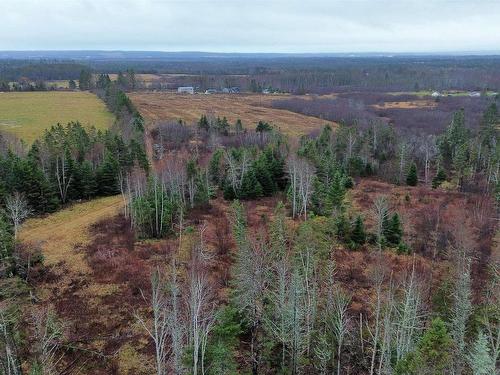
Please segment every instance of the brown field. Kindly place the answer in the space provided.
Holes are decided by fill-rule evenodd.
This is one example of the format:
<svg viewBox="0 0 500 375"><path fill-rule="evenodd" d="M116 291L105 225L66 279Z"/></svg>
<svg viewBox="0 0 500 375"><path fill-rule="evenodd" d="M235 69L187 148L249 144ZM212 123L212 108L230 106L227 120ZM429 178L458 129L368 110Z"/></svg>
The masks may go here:
<svg viewBox="0 0 500 375"><path fill-rule="evenodd" d="M433 108L437 106L436 102L432 100L416 100L414 101L407 101L397 102L399 101L391 102L386 102L382 104L376 104L371 107L378 109L408 109L429 108Z"/></svg>
<svg viewBox="0 0 500 375"><path fill-rule="evenodd" d="M284 133L291 136L298 136L307 134L328 124L335 127L335 123L333 122L284 110L270 108L271 101L282 98L289 98L289 95L261 95L257 94L225 95L205 95L201 94L191 95L182 95L174 93L138 92L129 95L134 103L148 120L153 122L175 120L181 119L189 123L197 122L201 115L227 117L231 124L240 118L246 128L253 129L260 120L272 123Z"/></svg>

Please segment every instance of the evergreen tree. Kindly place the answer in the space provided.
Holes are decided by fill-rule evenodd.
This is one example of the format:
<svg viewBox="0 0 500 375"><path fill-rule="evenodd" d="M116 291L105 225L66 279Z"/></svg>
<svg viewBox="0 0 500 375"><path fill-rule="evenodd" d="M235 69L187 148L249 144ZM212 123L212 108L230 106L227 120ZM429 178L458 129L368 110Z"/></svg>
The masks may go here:
<svg viewBox="0 0 500 375"><path fill-rule="evenodd" d="M346 242L350 241L350 224L349 222L344 215L345 214L341 214L339 215L338 215L335 221L335 227L336 235L338 239L344 242Z"/></svg>
<svg viewBox="0 0 500 375"><path fill-rule="evenodd" d="M489 344L487 336L481 331L480 331L476 340L474 341L472 349L468 357L468 361L470 366L472 370L473 375L487 375L495 373L495 361L490 352Z"/></svg>
<svg viewBox="0 0 500 375"><path fill-rule="evenodd" d="M223 153L222 149L217 149L213 154L211 159L209 163L209 176L212 183L221 187L224 181L221 169L221 163L223 155Z"/></svg>
<svg viewBox="0 0 500 375"><path fill-rule="evenodd" d="M262 192L264 196L272 196L277 190L277 185L271 173L272 171L265 155L261 153L261 156L254 162L253 167L254 172L256 177L262 188Z"/></svg>
<svg viewBox="0 0 500 375"><path fill-rule="evenodd" d="M202 130L209 131L210 127L210 125L206 115L203 115L200 118L199 122L198 120L198 127Z"/></svg>
<svg viewBox="0 0 500 375"><path fill-rule="evenodd" d="M118 185L118 178L119 164L117 160L110 154L112 153L107 153L104 160L103 164L99 168L97 172L96 178L98 187L98 193L105 196L117 194L119 192Z"/></svg>
<svg viewBox="0 0 500 375"><path fill-rule="evenodd" d="M81 184L80 197L85 199L89 199L95 196L98 190L96 178L95 174L89 161L84 161L79 167L79 174L81 178Z"/></svg>
<svg viewBox="0 0 500 375"><path fill-rule="evenodd" d="M75 90L77 85L76 86L76 82L72 79L70 80L69 81L68 86L70 90Z"/></svg>
<svg viewBox="0 0 500 375"><path fill-rule="evenodd" d="M492 103L487 109L483 115L480 126L479 135L482 144L488 148L494 148L495 137L497 130L496 128L498 124L500 119L496 103Z"/></svg>
<svg viewBox="0 0 500 375"><path fill-rule="evenodd" d="M14 245L14 237L12 227L9 222L9 221L5 215L4 212L0 211L0 266L4 267L9 265L10 259Z"/></svg>
<svg viewBox="0 0 500 375"><path fill-rule="evenodd" d="M423 365L428 368L433 369L431 373L442 374L449 364L451 347L452 345L451 339L447 331L445 323L441 319L437 318L432 321L430 328L426 331L421 340L418 347L418 354Z"/></svg>
<svg viewBox="0 0 500 375"><path fill-rule="evenodd" d="M256 127L256 132L260 133L269 132L272 130L272 126L268 123L263 121L259 121L258 125Z"/></svg>
<svg viewBox="0 0 500 375"><path fill-rule="evenodd" d="M436 188L440 186L442 182L446 181L447 176L443 168L441 167L439 167L436 176L433 178L432 183L432 188Z"/></svg>
<svg viewBox="0 0 500 375"><path fill-rule="evenodd" d="M344 179L343 175L339 171L334 174L328 193L330 204L333 208L341 208L345 195L346 191Z"/></svg>
<svg viewBox="0 0 500 375"><path fill-rule="evenodd" d="M92 73L87 69L82 69L80 73L79 82L79 86L80 90L88 90L91 88L92 80Z"/></svg>
<svg viewBox="0 0 500 375"><path fill-rule="evenodd" d="M238 372L238 365L235 356L239 342L238 338L242 331L241 323L242 319L239 315L238 309L230 305L221 308L217 315L217 322L214 326L208 347L207 353L208 371L208 375L232 375Z"/></svg>
<svg viewBox="0 0 500 375"><path fill-rule="evenodd" d="M383 225L383 234L385 239L390 246L396 246L400 243L402 238L403 232L401 221L399 215L396 213L394 213L391 218L386 220Z"/></svg>
<svg viewBox="0 0 500 375"><path fill-rule="evenodd" d="M417 167L415 163L412 163L409 170L406 180L407 185L412 186L416 186L418 182Z"/></svg>
<svg viewBox="0 0 500 375"><path fill-rule="evenodd" d="M240 192L238 192L238 198L245 199L254 199L263 196L263 191L262 187L257 178L253 169L252 168L243 176L242 181Z"/></svg>
<svg viewBox="0 0 500 375"><path fill-rule="evenodd" d="M351 240L357 245L362 245L365 243L366 239L366 235L364 226L363 219L358 215L355 220L354 223L351 233Z"/></svg>
<svg viewBox="0 0 500 375"><path fill-rule="evenodd" d="M226 117L223 117L222 120L219 118L217 118L217 131L221 134L227 136L229 133L229 126L230 128L228 121Z"/></svg>
<svg viewBox="0 0 500 375"><path fill-rule="evenodd" d="M410 353L396 364L395 369L395 375L441 374L445 374L450 365L452 341L447 331L445 322L439 318L434 318L431 325L424 334L421 339L415 352Z"/></svg>

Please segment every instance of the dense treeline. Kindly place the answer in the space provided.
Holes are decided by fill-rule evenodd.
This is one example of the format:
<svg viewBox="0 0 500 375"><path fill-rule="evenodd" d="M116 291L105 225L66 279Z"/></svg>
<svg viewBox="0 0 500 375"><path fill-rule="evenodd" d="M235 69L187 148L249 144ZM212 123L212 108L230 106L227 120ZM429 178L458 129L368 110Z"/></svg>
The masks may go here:
<svg viewBox="0 0 500 375"><path fill-rule="evenodd" d="M59 205L72 201L100 196L116 194L119 192L119 175L137 166L147 171L149 165L142 145L133 139L126 143L122 137L109 131L103 132L91 128L87 131L79 122L69 123L65 128L59 124L47 130L42 139L36 141L25 156L15 154L8 149L0 158L0 202L5 202L6 197L16 192L23 194L31 208L37 213L51 212L57 209Z"/></svg>
<svg viewBox="0 0 500 375"><path fill-rule="evenodd" d="M0 60L0 81L17 81L23 77L33 81L64 80L77 80L82 69L88 69L85 65L79 63L73 62L47 61L19 60Z"/></svg>
<svg viewBox="0 0 500 375"><path fill-rule="evenodd" d="M497 57L452 57L398 56L389 58L372 56L355 58L351 57L311 56L294 57L278 56L271 58L241 55L228 58L215 58L190 56L179 58L151 59L114 61L103 59L86 61L85 65L78 63L13 60L2 60L0 64L0 81L16 81L23 76L32 80L77 79L81 70L91 70L107 74L126 71L132 68L139 73L167 73L182 74L170 81L170 87L182 85L196 86L203 90L210 88L219 88L237 86L246 91L260 92L264 89L275 91L297 93L326 93L344 91L416 91L424 89L439 90L451 89L474 90L490 89L498 91L500 87L499 62ZM153 83L153 87L159 88L163 87L162 82ZM138 81L132 87L137 88Z"/></svg>

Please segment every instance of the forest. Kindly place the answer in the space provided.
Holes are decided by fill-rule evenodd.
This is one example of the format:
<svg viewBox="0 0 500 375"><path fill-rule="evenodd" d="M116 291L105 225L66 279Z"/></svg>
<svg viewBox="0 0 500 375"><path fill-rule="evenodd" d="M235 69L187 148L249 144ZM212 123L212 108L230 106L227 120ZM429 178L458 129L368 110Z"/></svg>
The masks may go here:
<svg viewBox="0 0 500 375"><path fill-rule="evenodd" d="M317 57L305 62L299 58L226 60L213 68L210 61L173 62L95 61L83 68L76 63L23 63L7 60L0 70L0 80L14 81L22 75L35 79L74 79L74 90L89 90L101 99L116 119L106 132L74 122L53 125L31 145L0 132L0 372L7 375L90 374L191 374L195 375L248 374L488 375L497 373L500 351L500 305L498 237L498 209L500 202L499 96L486 94L499 88L497 58L347 58ZM270 87L291 94L269 102L271 107L333 121L298 137L288 136L268 118L253 123L228 120L230 114L207 112L195 122L161 120L139 110L128 93L146 89L137 82L137 73L189 73L201 64L207 71L197 76L200 87L237 83L251 92ZM86 270L74 271L69 263L46 264L44 243L23 241L23 227L30 227L30 220L52 220L54 214L106 196L119 196L120 214L92 224L90 240L70 250L82 256ZM422 89L484 90L482 97L456 96L433 98L414 94ZM90 297L84 293L95 284ZM119 71L114 80L107 74Z"/></svg>

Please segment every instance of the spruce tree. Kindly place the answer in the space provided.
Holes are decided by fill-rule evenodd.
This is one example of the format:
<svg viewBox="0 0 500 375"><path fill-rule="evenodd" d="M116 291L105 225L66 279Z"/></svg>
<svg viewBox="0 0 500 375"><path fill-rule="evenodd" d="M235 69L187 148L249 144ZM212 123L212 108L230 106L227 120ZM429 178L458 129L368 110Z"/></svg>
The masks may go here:
<svg viewBox="0 0 500 375"><path fill-rule="evenodd" d="M447 176L443 168L441 167L439 167L436 176L433 178L432 183L432 188L434 188L434 189L440 186L442 182L446 181Z"/></svg>
<svg viewBox="0 0 500 375"><path fill-rule="evenodd" d="M98 193L105 196L117 194L119 192L118 187L118 180L119 164L117 160L110 154L112 153L107 153L104 162L100 166L97 172Z"/></svg>
<svg viewBox="0 0 500 375"><path fill-rule="evenodd" d="M476 340L474 341L471 352L467 358L473 375L487 375L495 373L495 361L491 354L488 340L487 336L481 331L480 331Z"/></svg>
<svg viewBox="0 0 500 375"><path fill-rule="evenodd" d="M445 323L440 318L436 318L432 322L430 327L423 336L418 346L418 350L419 362L426 368L432 370L428 373L439 374L443 374L449 364L452 341L447 331Z"/></svg>
<svg viewBox="0 0 500 375"><path fill-rule="evenodd" d="M418 182L417 167L415 163L412 163L409 170L406 180L407 185L412 186L416 186Z"/></svg>
<svg viewBox="0 0 500 375"><path fill-rule="evenodd" d="M257 178L253 169L251 168L243 177L240 191L238 197L242 199L254 199L263 196L263 190L261 185Z"/></svg>
<svg viewBox="0 0 500 375"><path fill-rule="evenodd" d="M366 239L366 235L364 226L363 219L358 215L355 220L354 223L351 233L351 240L357 245L362 245L365 243Z"/></svg>
<svg viewBox="0 0 500 375"><path fill-rule="evenodd" d="M336 235L339 240L344 242L348 242L350 239L350 224L349 222L344 215L345 214L341 214L336 218L335 223L335 227Z"/></svg>
<svg viewBox="0 0 500 375"><path fill-rule="evenodd" d="M328 193L328 198L333 209L334 208L341 208L345 195L346 189L343 175L339 172L336 172L332 180Z"/></svg>
<svg viewBox="0 0 500 375"><path fill-rule="evenodd" d="M200 120L198 122L198 127L203 130L208 131L209 131L210 127L210 125L206 115L202 115L200 118Z"/></svg>
<svg viewBox="0 0 500 375"><path fill-rule="evenodd" d="M385 225L384 236L388 244L392 246L396 246L400 243L402 238L403 232L401 221L399 215L395 212L390 219L388 219Z"/></svg>

